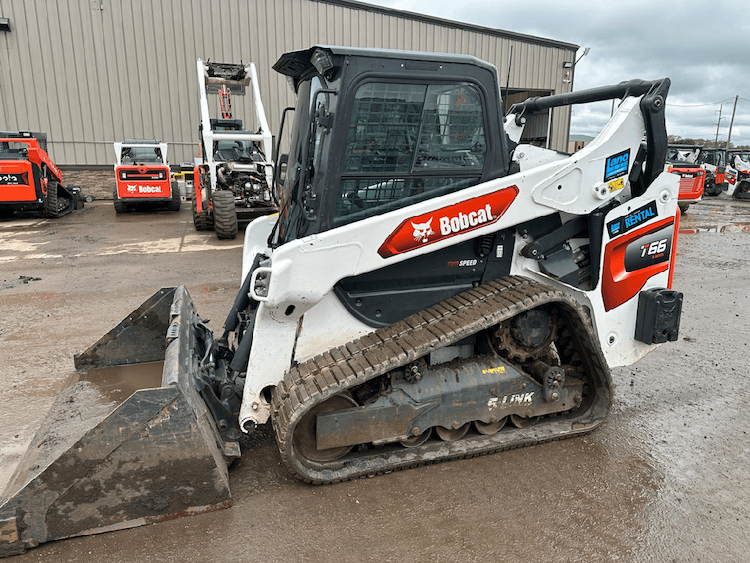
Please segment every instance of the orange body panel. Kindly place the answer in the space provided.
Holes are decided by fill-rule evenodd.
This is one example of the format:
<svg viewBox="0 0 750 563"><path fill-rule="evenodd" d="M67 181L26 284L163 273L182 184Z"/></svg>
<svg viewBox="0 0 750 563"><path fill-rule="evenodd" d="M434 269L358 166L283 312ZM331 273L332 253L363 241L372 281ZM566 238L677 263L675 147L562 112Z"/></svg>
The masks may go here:
<svg viewBox="0 0 750 563"><path fill-rule="evenodd" d="M170 179L170 172L167 166L156 164L152 165L123 165L115 167L118 197L122 199L140 200L155 199L168 199L172 197Z"/></svg>
<svg viewBox="0 0 750 563"><path fill-rule="evenodd" d="M668 172L680 175L679 194L678 198L680 202L690 203L699 201L702 197L704 189L705 179L705 172L700 166L675 168L670 165Z"/></svg>

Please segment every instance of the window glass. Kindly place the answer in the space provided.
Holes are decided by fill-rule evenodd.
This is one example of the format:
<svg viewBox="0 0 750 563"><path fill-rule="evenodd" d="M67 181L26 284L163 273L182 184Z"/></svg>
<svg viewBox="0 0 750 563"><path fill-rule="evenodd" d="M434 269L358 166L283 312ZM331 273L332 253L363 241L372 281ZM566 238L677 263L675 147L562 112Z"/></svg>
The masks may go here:
<svg viewBox="0 0 750 563"><path fill-rule="evenodd" d="M355 98L348 136L344 172L375 172L379 173L396 172L410 172L414 150L416 145L427 86L381 83L368 83L359 88Z"/></svg>
<svg viewBox="0 0 750 563"><path fill-rule="evenodd" d="M485 145L481 105L478 93L473 87L466 85L437 86L432 85L422 114L422 131L419 138L418 155L415 165L419 168L482 168L485 155Z"/></svg>
<svg viewBox="0 0 750 563"><path fill-rule="evenodd" d="M161 149L157 147L122 147L121 160L123 164L138 163L161 163L162 161Z"/></svg>
<svg viewBox="0 0 750 563"><path fill-rule="evenodd" d="M29 146L28 143L9 141L0 143L0 157L7 159L26 159Z"/></svg>
<svg viewBox="0 0 750 563"><path fill-rule="evenodd" d="M356 93L347 139L341 183L333 220L336 226L383 213L474 185L480 178L486 154L481 98L476 88L468 84L427 85L420 84L366 83Z"/></svg>

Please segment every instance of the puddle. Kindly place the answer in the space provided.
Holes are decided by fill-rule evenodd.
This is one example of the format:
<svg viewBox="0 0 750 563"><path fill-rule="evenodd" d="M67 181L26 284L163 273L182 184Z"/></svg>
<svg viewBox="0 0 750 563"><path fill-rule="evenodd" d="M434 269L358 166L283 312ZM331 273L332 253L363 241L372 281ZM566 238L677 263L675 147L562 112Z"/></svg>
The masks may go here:
<svg viewBox="0 0 750 563"><path fill-rule="evenodd" d="M101 394L101 398L108 402L122 402L138 389L160 387L162 378L163 362L152 362L154 363L137 364L96 369L80 374L78 380L80 382L87 382Z"/></svg>
<svg viewBox="0 0 750 563"><path fill-rule="evenodd" d="M711 233L723 234L728 233L746 233L750 234L750 222L742 222L738 223L732 223L702 226L698 226L691 228L680 228L679 234L688 234Z"/></svg>
<svg viewBox="0 0 750 563"><path fill-rule="evenodd" d="M72 375L48 412L25 454L21 457L19 447L12 451L0 451L0 485L8 479L10 471L15 467L15 473L4 494L10 495L43 471L48 465L72 446L87 432L92 429L138 389L160 387L164 362L155 362L90 370L85 373L76 373Z"/></svg>

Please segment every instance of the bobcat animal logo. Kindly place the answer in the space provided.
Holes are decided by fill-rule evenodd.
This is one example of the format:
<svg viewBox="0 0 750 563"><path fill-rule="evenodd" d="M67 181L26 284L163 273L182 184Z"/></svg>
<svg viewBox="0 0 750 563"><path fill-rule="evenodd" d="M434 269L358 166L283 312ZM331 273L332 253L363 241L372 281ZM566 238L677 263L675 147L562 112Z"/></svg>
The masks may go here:
<svg viewBox="0 0 750 563"><path fill-rule="evenodd" d="M414 230L413 234L415 241L420 241L427 244L429 235L435 234L431 227L432 217L425 223L418 223L410 222Z"/></svg>

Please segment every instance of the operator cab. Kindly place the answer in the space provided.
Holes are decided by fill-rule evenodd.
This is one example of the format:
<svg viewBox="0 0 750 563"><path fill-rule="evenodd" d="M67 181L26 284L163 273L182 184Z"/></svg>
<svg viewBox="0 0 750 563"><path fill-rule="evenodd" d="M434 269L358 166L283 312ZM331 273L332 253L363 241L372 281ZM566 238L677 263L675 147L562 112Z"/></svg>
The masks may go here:
<svg viewBox="0 0 750 563"><path fill-rule="evenodd" d="M291 130L287 172L281 194L281 213L275 241L276 245L412 205L418 202L461 190L508 173L508 139L502 132L500 98L495 67L471 56L410 53L396 51L331 47L314 47L308 50L286 53L273 67L286 76L297 94L294 123Z"/></svg>

